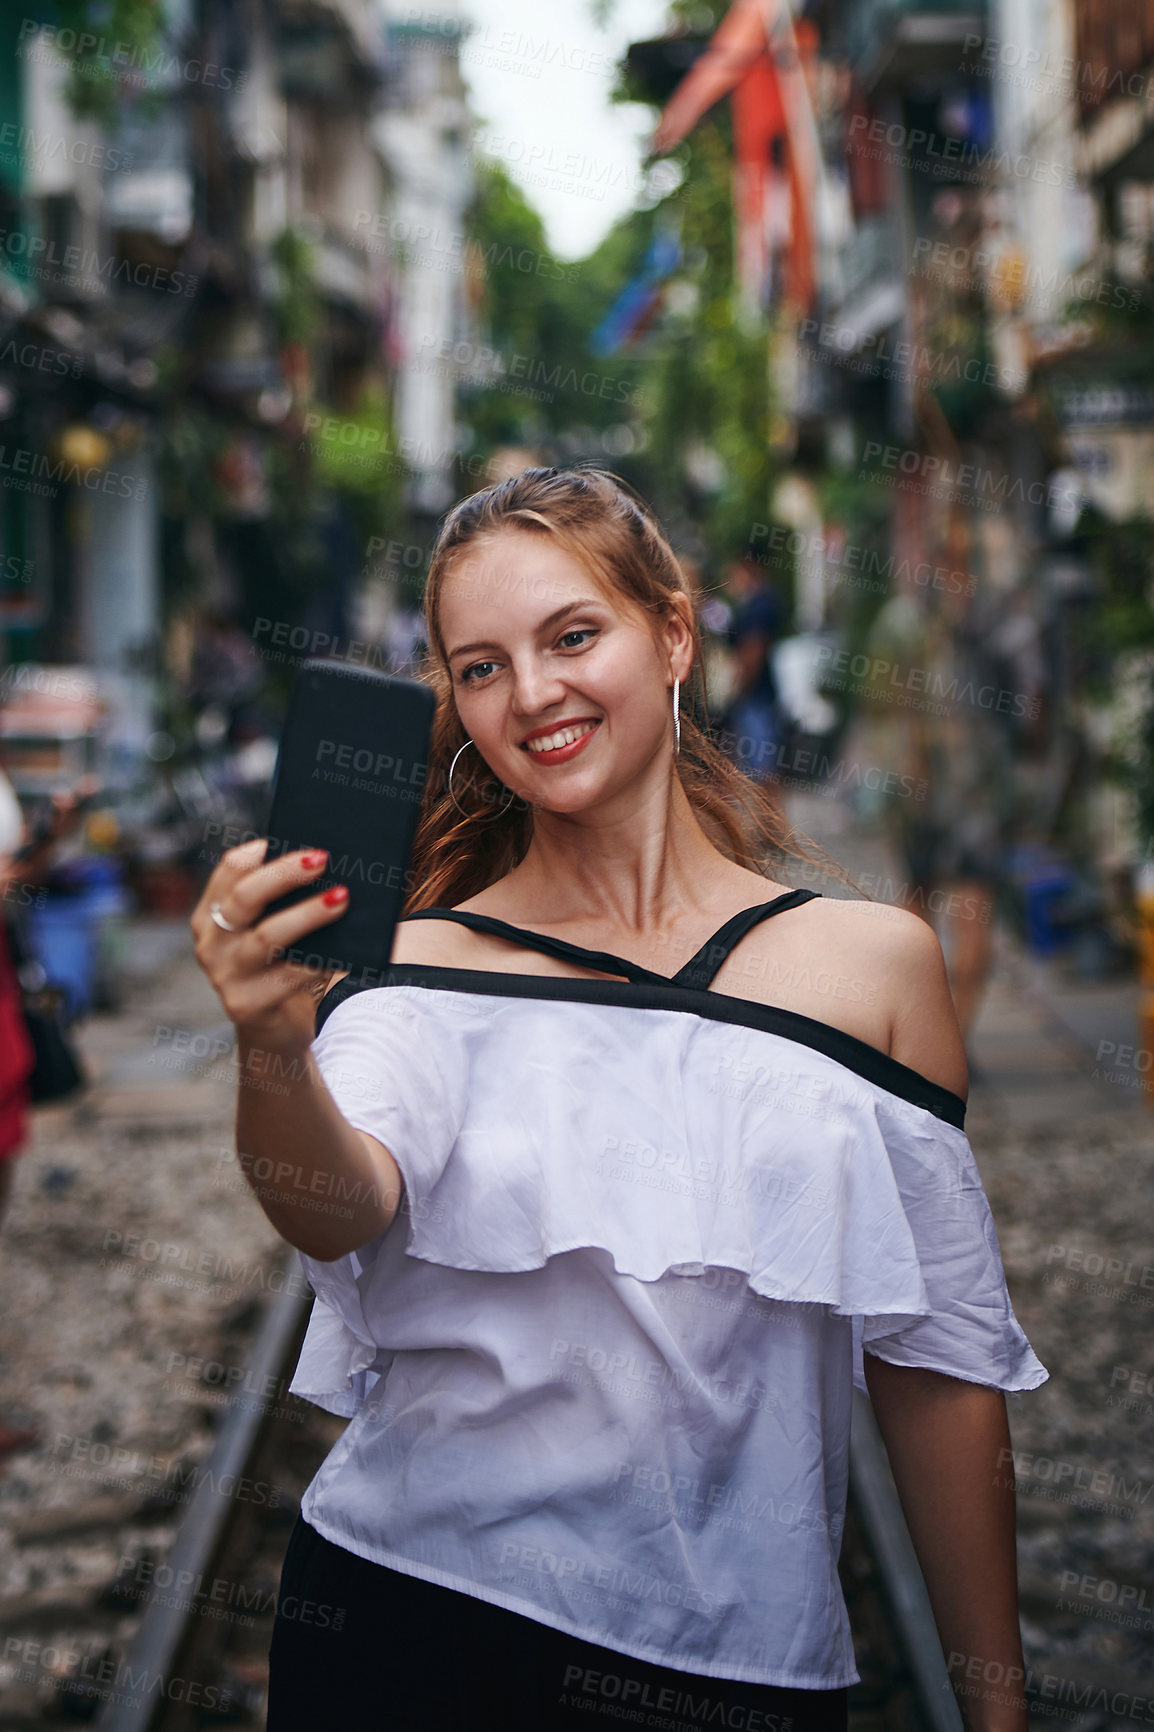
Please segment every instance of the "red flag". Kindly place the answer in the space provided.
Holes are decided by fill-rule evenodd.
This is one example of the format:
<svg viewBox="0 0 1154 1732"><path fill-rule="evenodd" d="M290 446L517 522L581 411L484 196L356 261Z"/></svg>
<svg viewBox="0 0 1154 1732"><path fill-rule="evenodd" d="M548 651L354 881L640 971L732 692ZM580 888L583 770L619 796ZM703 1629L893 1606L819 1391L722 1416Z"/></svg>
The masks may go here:
<svg viewBox="0 0 1154 1732"><path fill-rule="evenodd" d="M732 95L735 206L737 225L737 255L738 277L747 300L756 305L762 303L775 239L779 244L788 237L780 232L784 173L774 162L774 142L785 135L785 123L778 80L770 57L763 49L735 86Z"/></svg>
<svg viewBox="0 0 1154 1732"><path fill-rule="evenodd" d="M812 20L800 19L793 30L797 54L777 64L783 88L782 103L786 119L792 222L784 298L807 312L812 306L816 289L815 264L814 205L817 197L821 166L813 117L811 94L815 82L818 35Z"/></svg>
<svg viewBox="0 0 1154 1732"><path fill-rule="evenodd" d="M675 90L660 119L653 140L654 152L663 154L674 148L716 102L729 93L751 64L766 48L766 35L761 0L735 0L705 50Z"/></svg>
<svg viewBox="0 0 1154 1732"><path fill-rule="evenodd" d="M799 20L794 32L781 0L734 0L706 49L676 89L661 116L653 140L653 151L663 154L677 145L720 98L733 93L735 199L739 277L747 294L761 300L773 248L775 192L780 192L781 174L774 164L774 140L784 139L790 218L785 288L786 298L804 309L812 304L814 289L812 206L815 199L819 165L808 86L817 47L817 32L809 20Z"/></svg>

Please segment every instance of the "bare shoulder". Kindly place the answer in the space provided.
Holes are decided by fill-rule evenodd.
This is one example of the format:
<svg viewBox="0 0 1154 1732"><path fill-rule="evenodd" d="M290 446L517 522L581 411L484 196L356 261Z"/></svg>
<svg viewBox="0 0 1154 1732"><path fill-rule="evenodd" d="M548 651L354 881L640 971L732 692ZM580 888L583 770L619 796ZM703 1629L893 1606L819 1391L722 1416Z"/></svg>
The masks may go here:
<svg viewBox="0 0 1154 1732"><path fill-rule="evenodd" d="M911 910L884 903L854 901L837 904L854 923L862 944L872 960L886 969L888 976L902 990L930 986L945 978L944 958L939 938L930 924Z"/></svg>
<svg viewBox="0 0 1154 1732"><path fill-rule="evenodd" d="M458 921L438 918L410 918L399 922L395 933L391 960L394 965L441 967L472 971L532 973L559 972L560 966L524 948L516 941L499 934L475 930ZM474 907L474 901L459 905L459 911L482 912Z"/></svg>
<svg viewBox="0 0 1154 1732"><path fill-rule="evenodd" d="M966 1100L969 1082L964 1040L957 1020L942 945L932 926L913 911L881 903L857 902L837 904L846 911L846 923L855 925L861 948L862 966L882 981L890 1019L889 1053L894 1058Z"/></svg>
<svg viewBox="0 0 1154 1732"><path fill-rule="evenodd" d="M458 922L436 919L402 919L396 927L391 958L392 964L421 966L470 967L483 947L478 941L479 936Z"/></svg>
<svg viewBox="0 0 1154 1732"><path fill-rule="evenodd" d="M966 1100L969 1082L964 1042L957 1020L941 943L933 928L915 912L881 902L824 896L804 908L812 923L807 936L826 967L851 967L856 982L862 983L868 1000L878 1008L878 1020L870 1037L892 1057Z"/></svg>
<svg viewBox="0 0 1154 1732"><path fill-rule="evenodd" d="M915 912L888 903L824 895L811 905L815 921L830 939L855 943L863 959L879 965L900 968L926 966L935 950L940 954L940 944L932 928Z"/></svg>

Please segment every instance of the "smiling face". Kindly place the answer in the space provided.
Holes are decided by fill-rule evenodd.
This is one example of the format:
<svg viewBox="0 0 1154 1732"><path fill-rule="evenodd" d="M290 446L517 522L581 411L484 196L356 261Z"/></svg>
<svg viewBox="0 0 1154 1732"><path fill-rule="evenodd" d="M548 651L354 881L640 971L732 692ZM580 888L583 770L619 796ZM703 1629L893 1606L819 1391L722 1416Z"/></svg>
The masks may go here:
<svg viewBox="0 0 1154 1732"><path fill-rule="evenodd" d="M540 809L573 815L621 798L636 798L640 781L668 775L673 746L672 680L688 678L693 655L689 628L675 611L654 631L647 615L624 597L607 593L587 569L546 534L506 528L468 547L442 581L440 625L460 721L491 770L521 797Z"/></svg>

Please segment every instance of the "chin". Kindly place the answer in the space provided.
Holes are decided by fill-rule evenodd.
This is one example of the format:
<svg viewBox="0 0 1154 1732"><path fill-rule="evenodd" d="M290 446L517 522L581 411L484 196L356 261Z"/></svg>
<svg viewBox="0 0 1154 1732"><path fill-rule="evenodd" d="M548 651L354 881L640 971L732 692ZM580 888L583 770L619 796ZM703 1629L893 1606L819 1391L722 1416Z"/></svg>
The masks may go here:
<svg viewBox="0 0 1154 1732"><path fill-rule="evenodd" d="M563 815L575 815L595 808L602 803L604 797L593 794L584 794L574 791L567 794L558 794L548 797L541 795L537 797L525 796L535 810Z"/></svg>
<svg viewBox="0 0 1154 1732"><path fill-rule="evenodd" d="M604 789L580 785L575 782L567 788L544 786L529 787L523 781L522 786L516 789L518 796L537 809L561 812L579 810L598 804L607 797Z"/></svg>
<svg viewBox="0 0 1154 1732"><path fill-rule="evenodd" d="M617 781L608 786L600 776L595 786L576 784L567 789L554 791L542 790L536 797L526 796L537 810L553 812L560 816L576 816L597 811L614 805L630 795L636 800L639 792L633 780Z"/></svg>

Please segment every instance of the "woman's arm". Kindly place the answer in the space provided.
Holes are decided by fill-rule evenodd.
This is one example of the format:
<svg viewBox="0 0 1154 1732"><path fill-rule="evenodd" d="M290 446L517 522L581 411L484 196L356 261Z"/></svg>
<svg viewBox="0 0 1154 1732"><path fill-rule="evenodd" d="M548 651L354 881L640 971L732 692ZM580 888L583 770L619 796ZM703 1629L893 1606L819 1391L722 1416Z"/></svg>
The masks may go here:
<svg viewBox="0 0 1154 1732"><path fill-rule="evenodd" d="M863 1355L866 1381L925 1582L964 1723L978 1732L1025 1732L1027 1721L1024 1692L1025 1671L1018 1618L1014 1475L1005 1468L1011 1441L1002 1391L926 1370L893 1365L867 1352Z"/></svg>
<svg viewBox="0 0 1154 1732"><path fill-rule="evenodd" d="M290 1244L317 1261L332 1261L362 1246L390 1226L400 1204L403 1181L392 1155L378 1140L350 1125L335 1103L307 1046L291 1045L277 1050L256 1042L242 1029L238 1029L238 1063L240 1074L236 1120L236 1142L239 1165L269 1221Z"/></svg>
<svg viewBox="0 0 1154 1732"><path fill-rule="evenodd" d="M893 1365L867 1351L863 1357L866 1381L919 1560L964 1722L976 1732L1025 1732L1024 1666L1018 1616L1014 1476L1004 1468L1011 1457L1005 1398L1000 1390L930 1370ZM894 909L880 927L887 950L879 963L890 988L890 1054L965 1099L968 1093L968 1068L940 941L930 926L912 912Z"/></svg>
<svg viewBox="0 0 1154 1732"><path fill-rule="evenodd" d="M325 861L324 853L300 851L263 865L264 839L228 851L214 871L191 919L197 956L237 1030L239 1078L236 1145L240 1165L269 1221L290 1244L319 1261L332 1261L363 1246L389 1226L399 1208L404 1180L391 1154L376 1138L348 1124L325 1084L311 1052L317 996L331 976L283 961L283 953L314 929L340 917L346 903L330 891L331 903L318 895L262 920L266 905L286 891L315 879ZM211 917L215 904L234 930L223 930Z"/></svg>

